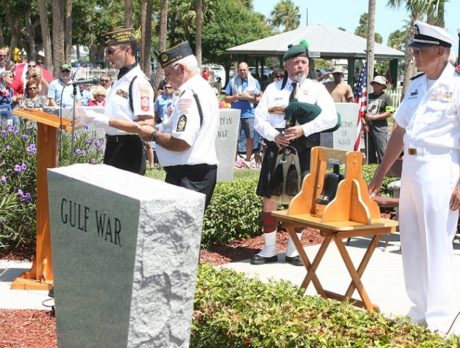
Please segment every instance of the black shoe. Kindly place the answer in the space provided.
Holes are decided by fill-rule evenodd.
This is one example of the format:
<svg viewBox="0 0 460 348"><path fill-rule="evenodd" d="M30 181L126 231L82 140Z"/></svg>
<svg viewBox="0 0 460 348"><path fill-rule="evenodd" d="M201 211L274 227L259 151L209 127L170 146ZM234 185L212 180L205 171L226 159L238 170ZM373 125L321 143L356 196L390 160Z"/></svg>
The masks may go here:
<svg viewBox="0 0 460 348"><path fill-rule="evenodd" d="M286 263L293 264L291 265L298 266L304 266L304 265L299 255L298 256L290 257L286 256L285 259Z"/></svg>
<svg viewBox="0 0 460 348"><path fill-rule="evenodd" d="M250 263L254 265L261 265L263 264L277 262L278 260L277 255L275 255L271 257L265 257L256 254L251 258Z"/></svg>

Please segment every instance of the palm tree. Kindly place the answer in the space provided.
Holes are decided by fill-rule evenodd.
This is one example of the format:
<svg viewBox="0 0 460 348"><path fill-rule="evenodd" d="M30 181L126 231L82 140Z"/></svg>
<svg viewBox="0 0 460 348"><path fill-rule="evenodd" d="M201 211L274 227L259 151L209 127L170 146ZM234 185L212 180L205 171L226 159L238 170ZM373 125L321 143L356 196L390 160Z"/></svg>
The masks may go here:
<svg viewBox="0 0 460 348"><path fill-rule="evenodd" d="M166 47L167 31L168 9L168 0L160 0L160 12L159 35L159 52L164 51ZM158 65L155 75L155 86L157 87L161 79L162 75L162 68Z"/></svg>
<svg viewBox="0 0 460 348"><path fill-rule="evenodd" d="M52 62L52 55L51 42L47 12L46 4L46 0L39 0L39 14L40 18L41 34L43 43L44 59L44 66L51 70Z"/></svg>
<svg viewBox="0 0 460 348"><path fill-rule="evenodd" d="M196 5L195 10L196 8L195 25L196 34L195 45L195 52L198 63L201 67L202 59L202 37L203 15L203 0L196 0Z"/></svg>
<svg viewBox="0 0 460 348"><path fill-rule="evenodd" d="M368 24L367 47L367 64L368 70L367 77L368 89L369 91L369 86L374 76L374 48L375 20L376 0L369 0L368 5Z"/></svg>
<svg viewBox="0 0 460 348"><path fill-rule="evenodd" d="M301 18L299 7L292 2L292 0L282 0L276 4L275 7L271 13L271 17L270 21L273 27L278 27L283 26L285 31L290 31L295 29L299 27L300 23L300 16Z"/></svg>
<svg viewBox="0 0 460 348"><path fill-rule="evenodd" d="M152 24L153 0L141 0L141 63L141 68L146 75L150 77L152 72L151 65L151 46L152 42L151 38L152 34Z"/></svg>
<svg viewBox="0 0 460 348"><path fill-rule="evenodd" d="M125 5L124 26L127 28L129 28L133 26L133 1L131 0L126 0L124 1Z"/></svg>
<svg viewBox="0 0 460 348"><path fill-rule="evenodd" d="M64 26L65 24L64 41L64 59L65 63L70 63L71 59L72 45L72 0L66 0L65 3L65 21Z"/></svg>
<svg viewBox="0 0 460 348"><path fill-rule="evenodd" d="M63 64L65 60L65 53L64 51L65 47L64 42L65 24L64 20L65 14L64 8L65 4L63 0L52 0L52 16L53 20L52 27L52 35L53 57L53 67L55 73L59 71L59 66Z"/></svg>
<svg viewBox="0 0 460 348"><path fill-rule="evenodd" d="M443 10L445 1L437 0L388 0L387 6L397 9L404 5L409 13L409 23L408 30L406 33L405 58L405 68L403 88L402 94L404 95L409 83L410 78L415 74L415 67L412 58L411 51L407 46L410 38L413 37L414 24L416 20L421 20L429 12L435 13L443 18L444 14L444 10L440 11L438 10L438 6L442 6ZM442 23L445 21L442 18Z"/></svg>

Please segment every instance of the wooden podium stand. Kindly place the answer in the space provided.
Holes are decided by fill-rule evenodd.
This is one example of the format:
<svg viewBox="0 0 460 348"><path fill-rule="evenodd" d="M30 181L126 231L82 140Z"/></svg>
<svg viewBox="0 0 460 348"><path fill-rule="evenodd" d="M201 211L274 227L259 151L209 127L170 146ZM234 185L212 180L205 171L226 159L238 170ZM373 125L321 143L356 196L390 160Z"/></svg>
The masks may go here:
<svg viewBox="0 0 460 348"><path fill-rule="evenodd" d="M361 178L362 160L362 154L358 152L348 152L318 147L312 148L310 173L304 179L301 190L291 201L288 210L272 212L273 216L284 223L307 270L307 274L301 285L301 292L305 291L311 281L315 288L322 297L340 300L348 300L356 306L363 307L370 311L378 310L377 306L372 304L366 291L360 279L379 241L381 235L395 232L397 225L397 221L381 218L378 204L369 197L366 181ZM323 289L318 277L316 271L331 241L335 242L352 280L344 295ZM339 162L345 164L345 178L339 183L335 198L326 205L317 203L323 189L324 179L327 168L327 164L331 160L335 163ZM319 250L311 263L295 231L295 227L311 227L319 229L320 233L324 238ZM372 240L356 270L343 242L344 239L358 236L372 236ZM361 300L351 298L355 290L359 293Z"/></svg>
<svg viewBox="0 0 460 348"><path fill-rule="evenodd" d="M53 286L54 278L52 258L49 218L49 209L47 179L47 169L57 167L57 130L62 129L68 131L72 130L71 121L42 111L21 109L15 109L13 112L16 116L37 122L38 129L37 140L37 191L36 214L36 246L35 255L32 266L30 270L22 274L12 282L11 289L34 290L45 290L49 289Z"/></svg>

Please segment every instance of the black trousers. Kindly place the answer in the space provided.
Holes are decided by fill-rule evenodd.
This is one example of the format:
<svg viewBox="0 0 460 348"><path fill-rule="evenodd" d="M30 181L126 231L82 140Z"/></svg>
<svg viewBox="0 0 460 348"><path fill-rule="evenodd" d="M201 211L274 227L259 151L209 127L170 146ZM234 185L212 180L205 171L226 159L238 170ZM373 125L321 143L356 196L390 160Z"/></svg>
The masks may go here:
<svg viewBox="0 0 460 348"><path fill-rule="evenodd" d="M206 195L206 199L205 208L209 205L216 185L217 177L217 165L199 164L194 165L181 165L165 167L166 175L165 182L174 185L186 188Z"/></svg>
<svg viewBox="0 0 460 348"><path fill-rule="evenodd" d="M146 155L144 143L137 135L128 135L114 136L106 135L106 146L103 163L124 170L139 174L144 176L146 169Z"/></svg>

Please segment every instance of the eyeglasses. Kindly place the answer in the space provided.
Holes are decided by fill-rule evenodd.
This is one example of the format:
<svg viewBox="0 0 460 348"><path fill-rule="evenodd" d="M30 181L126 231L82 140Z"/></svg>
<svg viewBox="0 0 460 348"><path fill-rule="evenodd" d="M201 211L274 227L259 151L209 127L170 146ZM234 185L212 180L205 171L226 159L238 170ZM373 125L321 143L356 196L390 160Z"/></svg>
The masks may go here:
<svg viewBox="0 0 460 348"><path fill-rule="evenodd" d="M7 56L5 55L0 55L0 57L6 58L5 57Z"/></svg>
<svg viewBox="0 0 460 348"><path fill-rule="evenodd" d="M33 64L34 65L29 64L28 67L29 68L34 68L37 66Z"/></svg>
<svg viewBox="0 0 460 348"><path fill-rule="evenodd" d="M111 55L118 51L119 50L125 48L123 47L118 47L116 48L107 48L105 51L106 55Z"/></svg>
<svg viewBox="0 0 460 348"><path fill-rule="evenodd" d="M167 89L171 89L173 87L169 86L166 86L163 88Z"/></svg>
<svg viewBox="0 0 460 348"><path fill-rule="evenodd" d="M38 87L28 87L27 90L34 90L38 89Z"/></svg>
<svg viewBox="0 0 460 348"><path fill-rule="evenodd" d="M424 53L430 48L435 47L439 47L437 46L427 46L425 47L418 47L412 48L412 54L415 55L420 55Z"/></svg>
<svg viewBox="0 0 460 348"><path fill-rule="evenodd" d="M274 77L277 79L281 79L285 76L283 75L275 75Z"/></svg>

